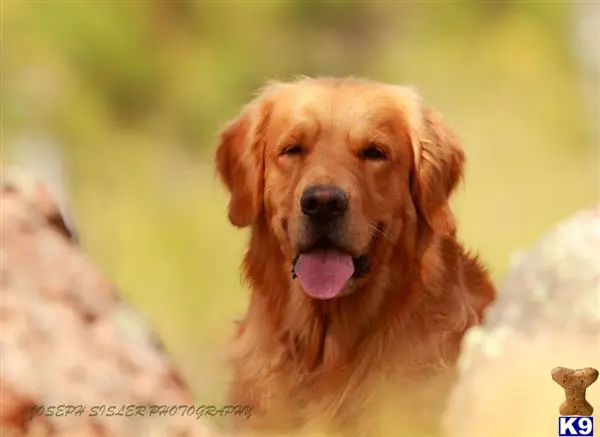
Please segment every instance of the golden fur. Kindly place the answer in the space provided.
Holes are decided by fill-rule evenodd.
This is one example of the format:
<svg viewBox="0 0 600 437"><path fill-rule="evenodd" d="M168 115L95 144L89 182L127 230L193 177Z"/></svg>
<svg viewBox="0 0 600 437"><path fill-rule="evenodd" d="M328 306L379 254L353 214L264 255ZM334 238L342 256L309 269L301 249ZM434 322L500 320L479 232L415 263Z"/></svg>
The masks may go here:
<svg viewBox="0 0 600 437"><path fill-rule="evenodd" d="M217 170L230 192L229 219L236 227L250 227L251 237L242 268L252 293L246 315L237 327L232 356L234 375L230 396L231 404L249 404L255 409L252 418L238 421L239 428L257 430L293 430L314 422L331 429L373 432L375 424L366 417L386 399L396 406L396 418L404 425L421 430L434 430L465 329L481 321L485 307L493 300L495 292L487 273L474 256L468 254L455 237L455 223L447 201L462 177L464 154L457 139L434 110L424 107L417 93L410 88L356 79L303 78L291 83L271 83L222 132L216 158ZM350 281L342 297L324 301L312 300L291 277L292 262L304 233L299 198L306 186L317 183L337 184L349 193L350 207L342 238L351 253L369 252L370 271L365 277ZM359 160L361 150L374 144L385 153L385 160ZM290 144L302 145L298 155L284 154Z"/></svg>

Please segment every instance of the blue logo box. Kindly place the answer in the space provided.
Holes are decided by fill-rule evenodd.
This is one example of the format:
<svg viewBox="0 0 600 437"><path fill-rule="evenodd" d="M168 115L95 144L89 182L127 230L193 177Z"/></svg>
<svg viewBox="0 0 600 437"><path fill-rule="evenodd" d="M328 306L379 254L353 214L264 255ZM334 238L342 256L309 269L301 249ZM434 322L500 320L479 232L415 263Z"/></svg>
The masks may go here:
<svg viewBox="0 0 600 437"><path fill-rule="evenodd" d="M565 437L580 436L593 437L594 435L594 416L558 416L558 437Z"/></svg>

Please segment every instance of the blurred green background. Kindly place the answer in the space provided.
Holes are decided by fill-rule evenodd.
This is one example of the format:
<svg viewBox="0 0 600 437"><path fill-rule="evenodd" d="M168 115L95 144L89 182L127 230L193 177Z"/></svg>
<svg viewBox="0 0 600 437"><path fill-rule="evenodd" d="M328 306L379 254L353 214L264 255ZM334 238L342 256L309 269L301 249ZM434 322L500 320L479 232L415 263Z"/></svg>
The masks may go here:
<svg viewBox="0 0 600 437"><path fill-rule="evenodd" d="M594 126L597 121L593 97L599 83L583 59L587 60L578 25L588 14L573 2L366 2L240 1L236 2L116 1L3 1L2 117L4 161L26 150L42 159L39 151L58 147L62 157L69 196L85 250L148 318L191 383L200 402L221 403L228 374L223 365L223 344L230 333L230 320L243 311L247 296L237 272L247 234L230 226L226 218L226 194L216 178L212 160L218 131L267 79L309 75L354 75L417 86L427 103L441 110L463 139L468 159L466 182L454 200L461 238L487 261L497 281L506 273L512 252L531 243L563 217L598 200L598 156Z"/></svg>

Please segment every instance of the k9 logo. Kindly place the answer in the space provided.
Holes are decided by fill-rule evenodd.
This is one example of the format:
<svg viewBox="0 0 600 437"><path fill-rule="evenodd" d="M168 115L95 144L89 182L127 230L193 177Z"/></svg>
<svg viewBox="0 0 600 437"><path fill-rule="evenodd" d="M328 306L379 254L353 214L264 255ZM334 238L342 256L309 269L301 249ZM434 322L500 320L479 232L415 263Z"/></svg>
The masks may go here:
<svg viewBox="0 0 600 437"><path fill-rule="evenodd" d="M561 437L582 436L591 437L594 435L593 416L559 416L558 427L558 436Z"/></svg>

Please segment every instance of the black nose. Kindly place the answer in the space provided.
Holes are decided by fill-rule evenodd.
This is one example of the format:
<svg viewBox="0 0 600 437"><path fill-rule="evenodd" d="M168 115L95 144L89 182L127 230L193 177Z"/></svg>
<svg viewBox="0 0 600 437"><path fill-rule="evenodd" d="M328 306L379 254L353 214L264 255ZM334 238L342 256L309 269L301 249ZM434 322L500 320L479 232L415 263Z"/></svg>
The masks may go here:
<svg viewBox="0 0 600 437"><path fill-rule="evenodd" d="M303 193L300 201L302 210L304 214L312 219L320 221L329 221L342 215L348 210L348 196L343 190L336 186L332 185L319 184L307 187Z"/></svg>

